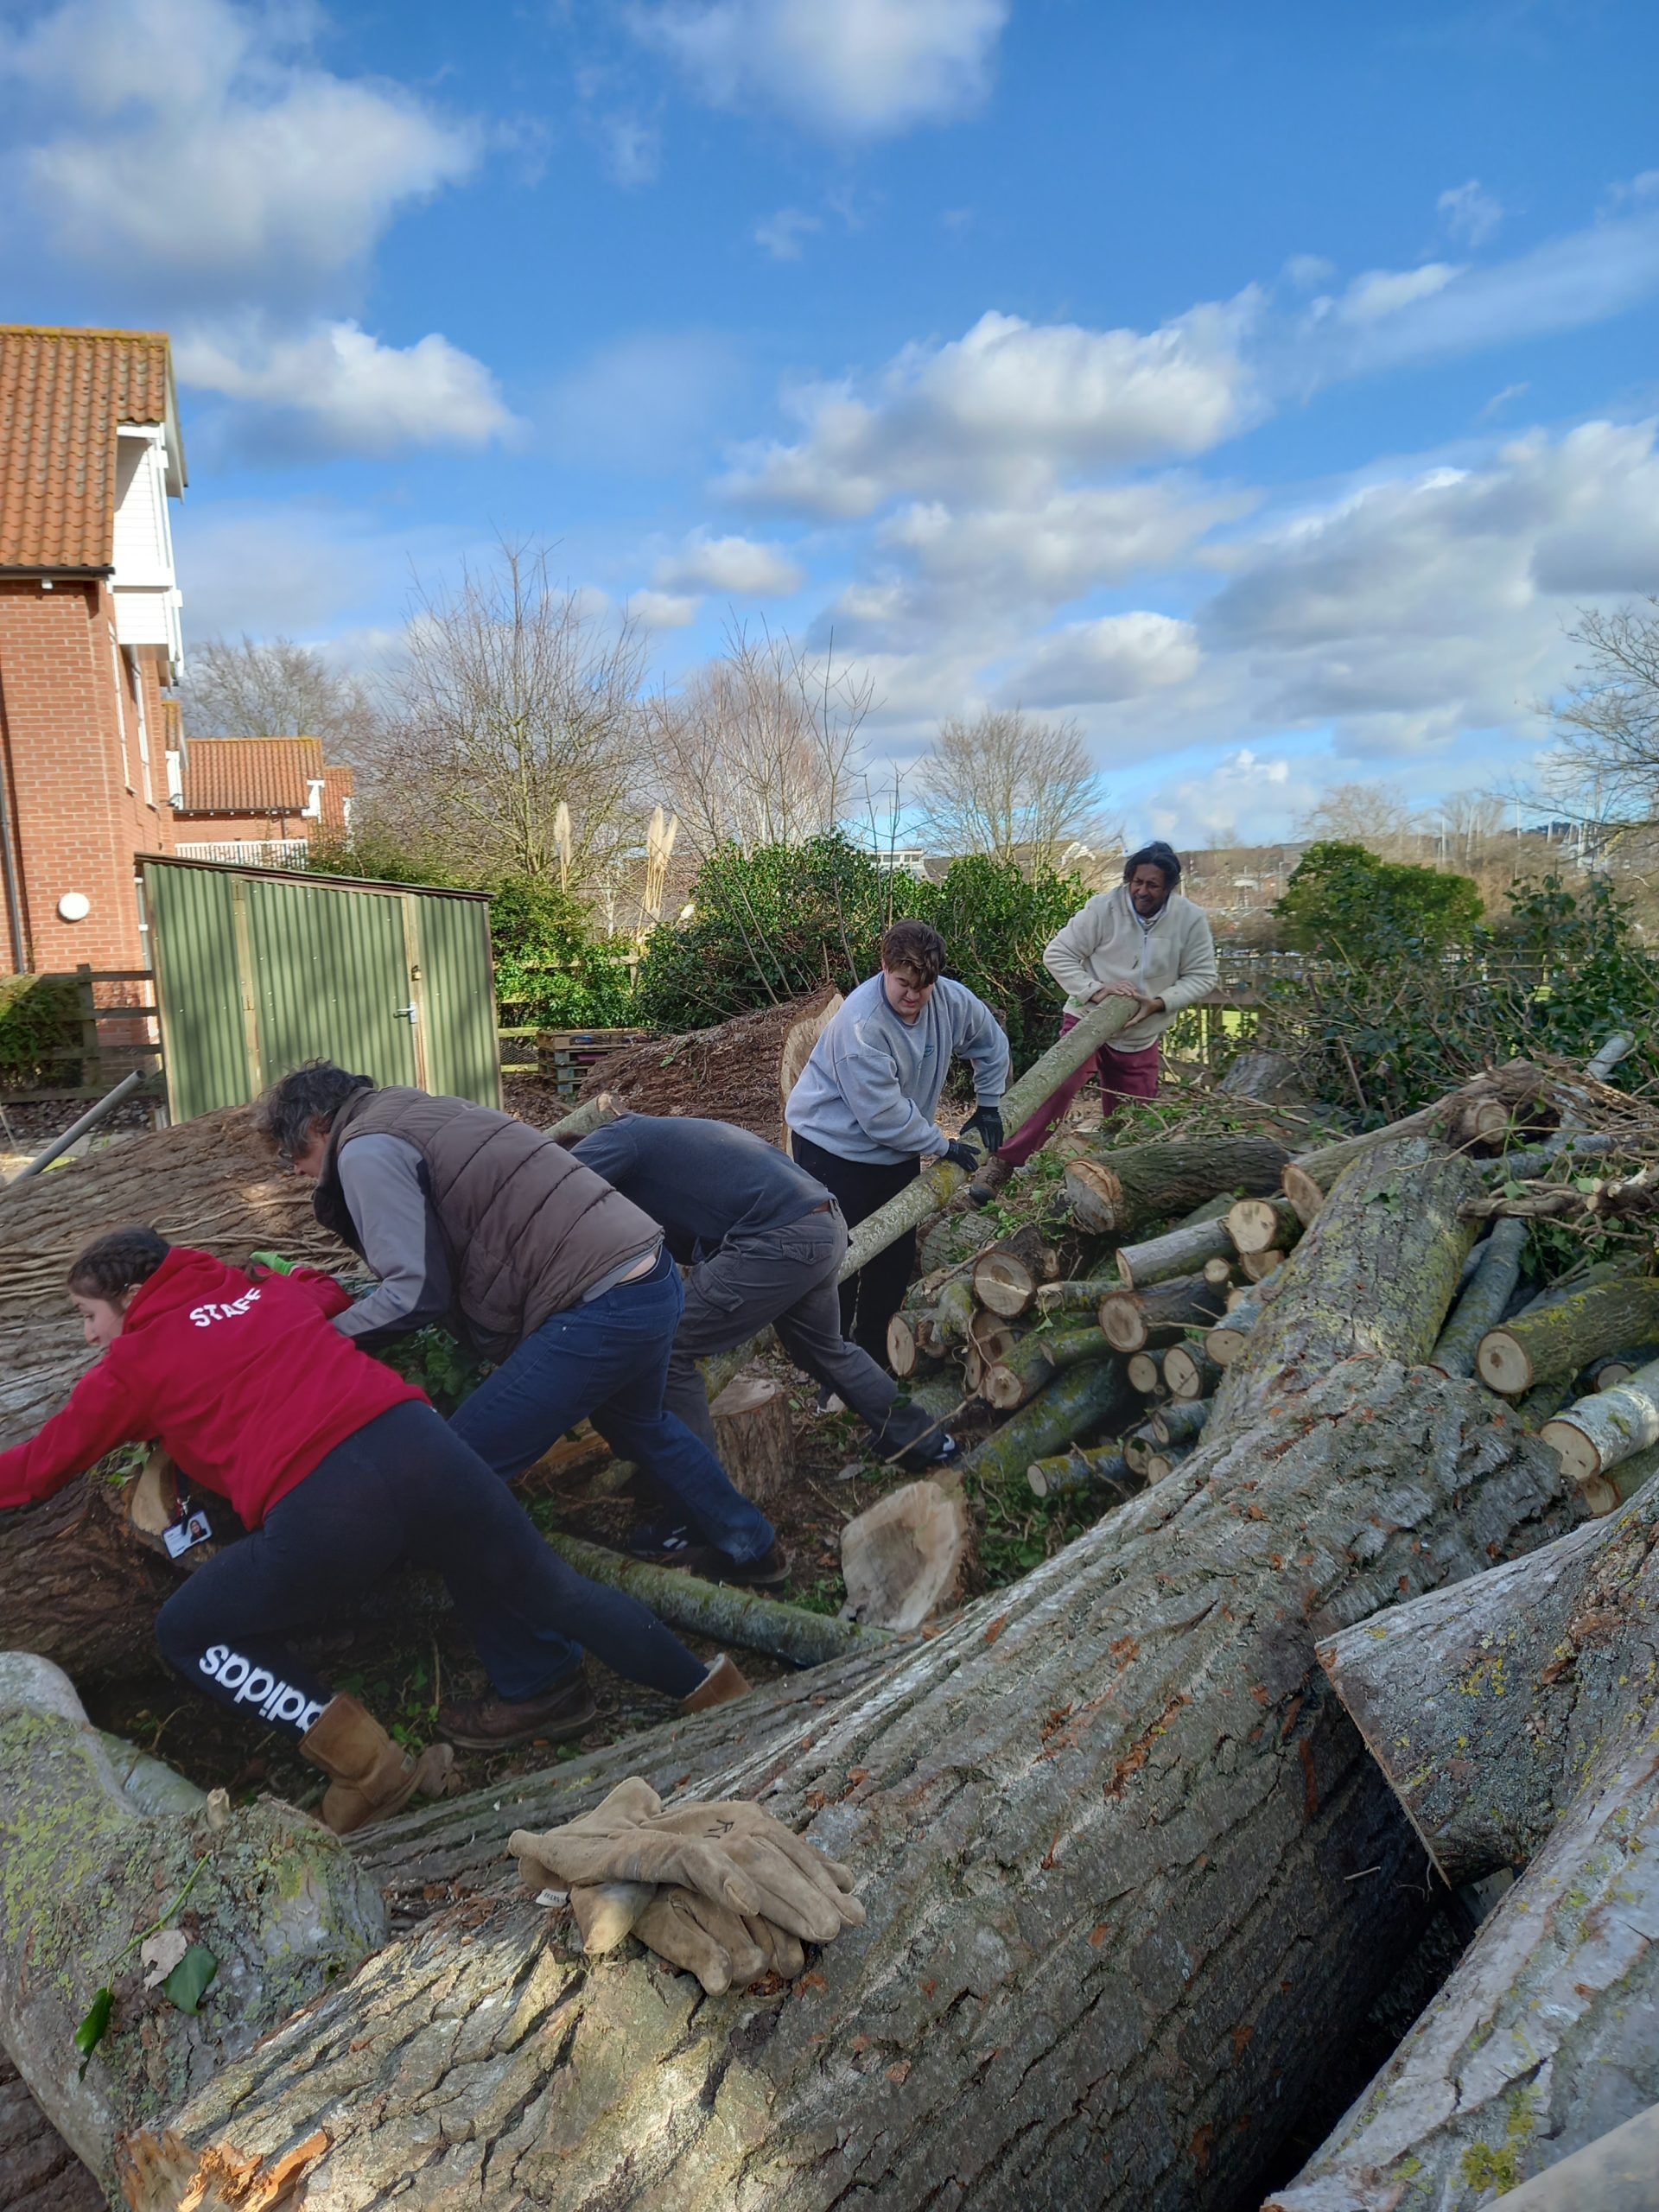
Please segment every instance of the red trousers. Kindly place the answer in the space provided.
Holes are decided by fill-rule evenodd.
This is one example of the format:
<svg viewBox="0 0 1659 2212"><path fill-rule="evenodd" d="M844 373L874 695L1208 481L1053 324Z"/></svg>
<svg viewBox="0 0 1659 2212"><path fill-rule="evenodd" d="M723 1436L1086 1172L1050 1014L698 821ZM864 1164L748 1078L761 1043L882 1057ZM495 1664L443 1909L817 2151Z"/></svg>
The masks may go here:
<svg viewBox="0 0 1659 2212"><path fill-rule="evenodd" d="M1099 1077L1103 1098L1103 1119L1109 1122L1116 1113L1120 1097L1151 1098L1157 1091L1160 1068L1160 1047L1155 1044L1137 1052L1123 1052L1106 1045L1073 1072L1052 1098L1006 1141L997 1155L1012 1168L1022 1166L1033 1156L1062 1120L1071 1103L1094 1074ZM1077 1026L1078 1018L1067 1014L1062 1020L1062 1037Z"/></svg>

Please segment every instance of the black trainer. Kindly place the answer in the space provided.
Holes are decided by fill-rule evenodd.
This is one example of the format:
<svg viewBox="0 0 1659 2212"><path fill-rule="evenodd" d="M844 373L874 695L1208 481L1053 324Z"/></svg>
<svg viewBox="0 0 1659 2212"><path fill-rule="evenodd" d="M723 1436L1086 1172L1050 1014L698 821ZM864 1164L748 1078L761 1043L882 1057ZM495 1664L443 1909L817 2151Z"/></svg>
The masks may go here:
<svg viewBox="0 0 1659 2212"><path fill-rule="evenodd" d="M656 1532L642 1529L635 1531L627 1542L629 1555L645 1563L685 1571L705 1580L759 1589L777 1588L788 1580L789 1559L775 1541L766 1552L753 1560L741 1561L681 1529L665 1532L667 1540L653 1549L640 1548L640 1540Z"/></svg>

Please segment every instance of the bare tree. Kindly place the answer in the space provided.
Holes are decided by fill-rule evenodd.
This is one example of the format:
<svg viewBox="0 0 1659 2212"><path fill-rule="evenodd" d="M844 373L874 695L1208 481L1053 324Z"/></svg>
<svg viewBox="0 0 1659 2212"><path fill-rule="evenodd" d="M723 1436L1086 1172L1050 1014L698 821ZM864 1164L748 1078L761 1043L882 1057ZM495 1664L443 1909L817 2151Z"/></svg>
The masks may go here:
<svg viewBox="0 0 1659 2212"><path fill-rule="evenodd" d="M944 722L917 771L916 788L927 838L936 849L950 855L982 854L1032 867L1055 865L1070 845L1092 846L1122 833L1099 813L1096 774L1078 724L1071 718L1056 723L1017 709L984 710L971 721L957 716Z"/></svg>
<svg viewBox="0 0 1659 2212"><path fill-rule="evenodd" d="M545 547L504 540L489 571L464 570L458 588L445 595L419 590L406 639L405 661L390 683L393 702L378 765L378 810L467 871L585 877L620 835L634 791L641 730L642 637L632 621L597 612L575 593L552 584ZM560 806L568 808L568 840L562 832Z"/></svg>
<svg viewBox="0 0 1659 2212"><path fill-rule="evenodd" d="M855 792L861 727L871 705L870 680L835 664L833 652L812 657L785 633L750 634L740 626L729 632L724 654L692 672L677 693L661 692L646 704L647 752L656 784L694 851L705 854L728 844L747 853L764 846L792 844L835 825L845 814Z"/></svg>
<svg viewBox="0 0 1659 2212"><path fill-rule="evenodd" d="M1553 795L1583 821L1599 824L1613 817L1649 821L1659 815L1659 595L1608 612L1584 610L1569 638L1588 655L1578 683L1552 704L1560 739L1548 776Z"/></svg>
<svg viewBox="0 0 1659 2212"><path fill-rule="evenodd" d="M1390 785L1381 782L1355 782L1331 787L1299 824L1302 836L1313 840L1359 843L1381 858L1392 861L1421 860L1426 857L1426 833L1421 818Z"/></svg>
<svg viewBox="0 0 1659 2212"><path fill-rule="evenodd" d="M239 639L214 639L192 648L181 696L186 736L226 737L316 736L332 755L352 763L368 760L380 734L380 714L371 686L361 676L334 667L320 651L281 636L257 641L245 633Z"/></svg>

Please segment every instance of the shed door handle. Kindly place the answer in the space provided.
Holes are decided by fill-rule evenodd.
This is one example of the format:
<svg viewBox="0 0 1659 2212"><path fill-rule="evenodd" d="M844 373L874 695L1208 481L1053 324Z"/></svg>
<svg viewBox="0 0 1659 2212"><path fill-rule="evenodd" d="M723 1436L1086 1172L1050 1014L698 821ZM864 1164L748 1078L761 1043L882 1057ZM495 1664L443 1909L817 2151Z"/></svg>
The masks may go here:
<svg viewBox="0 0 1659 2212"><path fill-rule="evenodd" d="M393 1018L408 1020L413 1026L417 1022L419 1016L418 1005L412 1001L404 1007L395 1010Z"/></svg>

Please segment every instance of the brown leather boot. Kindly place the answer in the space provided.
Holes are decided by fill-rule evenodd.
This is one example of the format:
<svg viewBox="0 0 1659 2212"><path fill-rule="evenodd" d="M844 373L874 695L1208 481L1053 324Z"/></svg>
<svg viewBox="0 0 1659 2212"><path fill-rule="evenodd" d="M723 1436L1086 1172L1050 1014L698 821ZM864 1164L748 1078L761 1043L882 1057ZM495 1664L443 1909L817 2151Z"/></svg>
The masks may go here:
<svg viewBox="0 0 1659 2212"><path fill-rule="evenodd" d="M323 1823L338 1835L349 1834L400 1811L415 1794L442 1796L448 1786L454 1763L454 1751L447 1743L430 1745L416 1758L395 1742L357 1700L345 1694L335 1695L300 1743L301 1756L331 1778L320 1810Z"/></svg>
<svg viewBox="0 0 1659 2212"><path fill-rule="evenodd" d="M1010 1165L997 1154L992 1154L983 1161L968 1186L968 1195L972 1204L982 1207L990 1203L1008 1180L1014 1171Z"/></svg>
<svg viewBox="0 0 1659 2212"><path fill-rule="evenodd" d="M690 1714L711 1708L747 1694L753 1687L726 1653L719 1654L698 1688L680 1701L682 1712Z"/></svg>
<svg viewBox="0 0 1659 2212"><path fill-rule="evenodd" d="M487 1751L538 1738L556 1743L581 1734L596 1717L596 1703L580 1667L536 1696L518 1701L493 1697L448 1702L439 1712L438 1723L445 1736L464 1748Z"/></svg>

